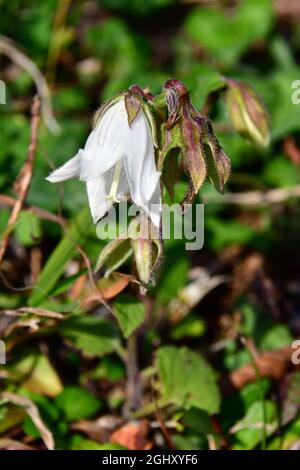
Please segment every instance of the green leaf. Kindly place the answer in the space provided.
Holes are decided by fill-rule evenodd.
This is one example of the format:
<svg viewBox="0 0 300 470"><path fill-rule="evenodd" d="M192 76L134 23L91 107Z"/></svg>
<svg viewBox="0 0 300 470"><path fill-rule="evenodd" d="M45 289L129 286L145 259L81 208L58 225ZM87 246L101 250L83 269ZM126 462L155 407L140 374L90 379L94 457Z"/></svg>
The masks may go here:
<svg viewBox="0 0 300 470"><path fill-rule="evenodd" d="M198 8L193 10L188 16L186 22L186 29L191 38L203 46L215 57L225 63L231 65L256 41L263 38L268 32L271 26L272 18L272 4L271 0L251 0L251 2L241 1L236 8L235 13L230 15L220 9L214 8Z"/></svg>
<svg viewBox="0 0 300 470"><path fill-rule="evenodd" d="M56 371L50 362L47 356L34 353L28 353L22 358L8 367L14 377L22 384L22 387L28 391L51 397L57 396L61 391L63 387L60 379Z"/></svg>
<svg viewBox="0 0 300 470"><path fill-rule="evenodd" d="M87 356L96 356L100 357L113 351L116 349L119 343L119 336L116 327L112 324L98 317L82 316L74 317L62 323L59 327L60 334L65 337L77 348L81 350Z"/></svg>
<svg viewBox="0 0 300 470"><path fill-rule="evenodd" d="M131 255L133 251L131 247L130 240L127 238L123 239L116 239L110 242L101 250L97 263L96 267L96 271L99 271L105 264L105 275L108 276L114 271L118 269Z"/></svg>
<svg viewBox="0 0 300 470"><path fill-rule="evenodd" d="M208 450L208 446L206 437L202 434L198 435L200 434L190 433L190 432L183 435L178 434L171 437L176 447L177 448L175 449L188 451L193 450Z"/></svg>
<svg viewBox="0 0 300 470"><path fill-rule="evenodd" d="M215 434L215 430L212 423L211 419L207 412L199 409L192 408L185 412L182 420L184 425L188 428L196 432L197 434L202 433L206 435L211 434Z"/></svg>
<svg viewBox="0 0 300 470"><path fill-rule="evenodd" d="M59 295L65 292L72 286L76 279L77 279L88 272L89 271L85 268L84 268L73 275L61 280L53 290L48 294L52 296L52 297L55 296Z"/></svg>
<svg viewBox="0 0 300 470"><path fill-rule="evenodd" d="M22 244L25 246L30 246L36 244L40 240L41 236L41 223L39 218L34 214L30 212L26 211L21 211L15 230L15 235L20 244Z"/></svg>
<svg viewBox="0 0 300 470"><path fill-rule="evenodd" d="M210 239L214 249L219 250L223 248L228 245L236 244L240 244L244 245L251 241L253 237L257 236L256 230L250 226L243 223L238 222L234 221L228 221L222 220L215 218L210 219L206 220L206 227L211 233Z"/></svg>
<svg viewBox="0 0 300 470"><path fill-rule="evenodd" d="M276 187L291 187L298 184L300 179L299 174L295 169L295 165L288 159L286 155L281 155L271 159L269 163L265 167L263 177L264 181L269 184Z"/></svg>
<svg viewBox="0 0 300 470"><path fill-rule="evenodd" d="M169 303L176 295L180 289L186 285L187 280L187 276L189 265L189 260L185 257L178 258L178 249L174 257L174 259L171 258L171 253L168 254L168 262L163 273L159 283L157 287L157 293L156 297L158 302L165 304Z"/></svg>
<svg viewBox="0 0 300 470"><path fill-rule="evenodd" d="M113 311L117 319L123 334L127 338L141 325L145 318L145 308L144 304L135 299L134 297L122 295L118 297L117 301L114 302L113 307Z"/></svg>
<svg viewBox="0 0 300 470"><path fill-rule="evenodd" d="M262 436L263 414L262 404L260 400L251 405L243 419L239 420L231 430L231 432L235 434L235 438L242 444L243 448L251 450L259 444ZM266 413L266 427L267 435L271 435L276 430L278 426L277 413L275 404L270 401L265 401Z"/></svg>
<svg viewBox="0 0 300 470"><path fill-rule="evenodd" d="M26 415L25 410L16 406L2 406L4 405L0 406L0 434L3 434L10 429L17 426L22 422Z"/></svg>
<svg viewBox="0 0 300 470"><path fill-rule="evenodd" d="M190 314L179 323L172 328L170 335L173 340L179 340L185 337L200 337L205 333L206 327L204 320L196 314Z"/></svg>
<svg viewBox="0 0 300 470"><path fill-rule="evenodd" d="M290 134L299 130L300 129L299 112L299 105L293 104L292 99L292 95L297 90L290 88L295 80L299 79L300 73L300 69L297 65L284 70L272 70L269 75L259 76L251 76L251 85L253 85L264 101L271 118L271 124L272 140L278 140L284 138L286 134Z"/></svg>
<svg viewBox="0 0 300 470"><path fill-rule="evenodd" d="M291 345L293 338L288 326L284 324L279 324L268 327L263 334L259 339L259 348L263 350L276 350Z"/></svg>
<svg viewBox="0 0 300 470"><path fill-rule="evenodd" d="M63 273L68 262L77 253L76 245L81 245L87 239L88 230L92 225L91 217L88 207L84 207L79 213L61 241L57 246L48 259L36 283L35 288L29 299L29 305L35 306L39 305L55 286L58 280Z"/></svg>
<svg viewBox="0 0 300 470"><path fill-rule="evenodd" d="M63 412L65 416L68 421L74 421L90 417L94 415L101 407L101 402L90 393L86 390L80 387L74 386L67 386L56 398L56 404L59 409Z"/></svg>
<svg viewBox="0 0 300 470"><path fill-rule="evenodd" d="M218 412L220 403L220 397L218 388L216 382L216 377L214 372L210 365L199 355L185 347L181 348L170 347L166 346L159 349L157 353L156 364L160 380L162 399L167 403L172 403L182 408L189 409L193 407L201 409L210 414Z"/></svg>
<svg viewBox="0 0 300 470"><path fill-rule="evenodd" d="M81 437L83 436L77 435L72 436L71 450L126 450L126 448L118 444L108 442L106 443L101 444L95 441L88 439Z"/></svg>

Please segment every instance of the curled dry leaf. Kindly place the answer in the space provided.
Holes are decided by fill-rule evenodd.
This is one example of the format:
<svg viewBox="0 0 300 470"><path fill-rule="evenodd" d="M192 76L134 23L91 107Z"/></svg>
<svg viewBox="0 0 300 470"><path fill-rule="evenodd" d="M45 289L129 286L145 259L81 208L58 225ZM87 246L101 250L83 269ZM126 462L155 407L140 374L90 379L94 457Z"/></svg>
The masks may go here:
<svg viewBox="0 0 300 470"><path fill-rule="evenodd" d="M40 431L41 437L44 443L48 450L54 450L55 445L52 433L46 426L43 421L40 415L39 411L37 407L31 400L26 397L21 396L10 392L4 392L1 394L1 398L8 402L12 403L25 409L25 410L30 417L37 428Z"/></svg>

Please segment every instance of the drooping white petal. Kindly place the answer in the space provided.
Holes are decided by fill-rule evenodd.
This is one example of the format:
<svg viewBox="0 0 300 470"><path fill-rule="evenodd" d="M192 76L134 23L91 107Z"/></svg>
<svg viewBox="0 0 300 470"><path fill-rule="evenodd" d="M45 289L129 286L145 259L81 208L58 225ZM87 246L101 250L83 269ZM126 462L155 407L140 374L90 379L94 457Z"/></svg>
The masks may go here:
<svg viewBox="0 0 300 470"><path fill-rule="evenodd" d="M92 131L87 140L84 151L84 156L82 159L80 179L86 181L104 173L114 166L123 156L125 149L124 145L125 139L124 137L129 128L124 100L124 98L110 107L103 115L95 129Z"/></svg>
<svg viewBox="0 0 300 470"><path fill-rule="evenodd" d="M126 174L124 169L124 165L122 165L122 169L118 187L117 194L117 198L121 201L125 199L130 195L130 191Z"/></svg>
<svg viewBox="0 0 300 470"><path fill-rule="evenodd" d="M160 224L162 207L161 206L160 182L158 182L150 201L142 206L145 211L148 215L154 225L158 228L159 228Z"/></svg>
<svg viewBox="0 0 300 470"><path fill-rule="evenodd" d="M109 180L111 176L106 174L97 177L90 180L86 183L89 205L92 217L95 224L100 218L104 216L107 211L112 207L112 201L107 199Z"/></svg>
<svg viewBox="0 0 300 470"><path fill-rule="evenodd" d="M156 170L155 161L153 140L149 123L143 111L141 109L138 115L126 134L127 138L126 151L123 158L125 170L127 176L132 198L135 203L142 206L149 202L158 184L160 173Z"/></svg>
<svg viewBox="0 0 300 470"><path fill-rule="evenodd" d="M69 160L63 165L59 168L50 173L50 175L45 179L48 181L52 183L61 182L75 177L79 177L80 171L81 158L82 156L83 151L79 149L79 151L76 156L75 156Z"/></svg>

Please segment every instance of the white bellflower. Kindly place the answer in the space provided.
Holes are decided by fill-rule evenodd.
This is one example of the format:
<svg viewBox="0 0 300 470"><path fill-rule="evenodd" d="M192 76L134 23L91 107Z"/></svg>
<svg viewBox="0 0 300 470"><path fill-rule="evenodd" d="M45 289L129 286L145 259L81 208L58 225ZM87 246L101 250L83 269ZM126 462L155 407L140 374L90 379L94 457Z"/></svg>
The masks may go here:
<svg viewBox="0 0 300 470"><path fill-rule="evenodd" d="M89 204L92 216L95 224L110 209L115 202L119 202L130 196L133 202L147 212L155 226L159 227L161 206L160 191L160 172L157 171L155 163L154 142L149 122L142 106L133 120L129 125L128 113L126 109L124 96L105 110L87 139L84 149L80 149L76 155L48 176L47 180L53 183L60 182L76 177L86 183Z"/></svg>

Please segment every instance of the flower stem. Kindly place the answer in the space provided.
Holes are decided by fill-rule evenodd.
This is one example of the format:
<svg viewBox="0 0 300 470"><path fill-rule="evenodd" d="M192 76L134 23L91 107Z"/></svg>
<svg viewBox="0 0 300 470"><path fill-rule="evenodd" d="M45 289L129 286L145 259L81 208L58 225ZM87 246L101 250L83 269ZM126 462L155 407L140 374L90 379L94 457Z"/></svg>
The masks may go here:
<svg viewBox="0 0 300 470"><path fill-rule="evenodd" d="M261 377L259 370L253 350L244 336L240 336L240 340L243 346L247 349L250 359L252 365L254 369L259 389L262 407L262 418L263 424L262 429L261 446L261 450L266 450L267 430L267 414L264 390Z"/></svg>
<svg viewBox="0 0 300 470"><path fill-rule="evenodd" d="M124 408L124 414L126 418L131 418L133 413L139 409L141 404L142 389L141 388L140 376L137 357L137 350L138 336L136 331L127 339L127 359L126 363L127 369L127 379L126 396L126 400Z"/></svg>

